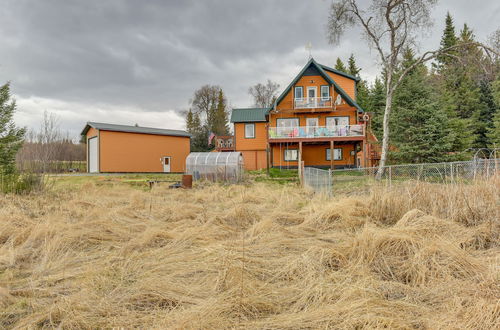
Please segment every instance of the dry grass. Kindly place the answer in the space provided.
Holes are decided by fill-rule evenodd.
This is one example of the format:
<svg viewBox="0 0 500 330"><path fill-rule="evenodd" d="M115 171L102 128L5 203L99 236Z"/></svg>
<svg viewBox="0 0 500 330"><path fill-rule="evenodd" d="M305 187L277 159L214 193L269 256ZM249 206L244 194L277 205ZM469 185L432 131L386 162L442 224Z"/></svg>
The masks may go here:
<svg viewBox="0 0 500 330"><path fill-rule="evenodd" d="M61 190L37 196L0 196L0 328L54 327L69 328L100 328L123 327L193 329L231 328L300 329L318 328L487 329L498 328L500 319L499 236L500 181L475 185L443 187L425 184L410 184L391 191L376 189L370 195L330 199L311 196L294 187L274 185L228 186L209 185L188 191L159 187L147 192L124 186L106 187L88 183L75 191Z"/></svg>

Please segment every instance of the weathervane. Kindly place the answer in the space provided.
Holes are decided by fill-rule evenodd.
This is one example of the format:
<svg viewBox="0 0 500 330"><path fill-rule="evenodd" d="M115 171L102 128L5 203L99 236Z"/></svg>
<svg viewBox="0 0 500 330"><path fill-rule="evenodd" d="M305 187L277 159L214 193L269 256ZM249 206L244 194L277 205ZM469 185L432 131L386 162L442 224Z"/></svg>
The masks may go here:
<svg viewBox="0 0 500 330"><path fill-rule="evenodd" d="M311 42L308 42L305 47L306 51L310 52L309 53L309 58L312 58L312 54L311 53L312 46Z"/></svg>

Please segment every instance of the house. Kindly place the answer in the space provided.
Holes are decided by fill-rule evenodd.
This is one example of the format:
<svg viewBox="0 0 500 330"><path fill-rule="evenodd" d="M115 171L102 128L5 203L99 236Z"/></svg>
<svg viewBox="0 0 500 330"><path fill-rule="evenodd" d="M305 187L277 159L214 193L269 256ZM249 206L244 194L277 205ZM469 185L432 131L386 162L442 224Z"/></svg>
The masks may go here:
<svg viewBox="0 0 500 330"><path fill-rule="evenodd" d="M86 138L87 146L87 172L92 173L121 173L170 172L185 172L185 161L190 152L190 136L186 131L111 124L104 123L88 122L81 133Z"/></svg>
<svg viewBox="0 0 500 330"><path fill-rule="evenodd" d="M359 78L320 64L311 58L300 72L280 95L272 108L245 108L233 109L231 119L234 124L234 148L243 154L246 169L251 170L269 167L296 168L301 160L307 166L334 168L341 168L363 166L373 166L370 149L367 145L370 141L367 137L374 136L367 131L370 116L356 103L356 86Z"/></svg>

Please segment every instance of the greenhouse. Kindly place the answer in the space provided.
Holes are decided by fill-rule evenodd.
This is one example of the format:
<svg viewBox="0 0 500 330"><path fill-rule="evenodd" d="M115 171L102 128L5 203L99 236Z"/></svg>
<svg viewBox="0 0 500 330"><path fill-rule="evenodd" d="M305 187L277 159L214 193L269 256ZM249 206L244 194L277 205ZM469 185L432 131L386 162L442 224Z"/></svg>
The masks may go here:
<svg viewBox="0 0 500 330"><path fill-rule="evenodd" d="M189 154L186 160L186 173L192 175L194 180L198 180L202 179L212 181L239 182L243 177L243 155L239 152L194 152Z"/></svg>

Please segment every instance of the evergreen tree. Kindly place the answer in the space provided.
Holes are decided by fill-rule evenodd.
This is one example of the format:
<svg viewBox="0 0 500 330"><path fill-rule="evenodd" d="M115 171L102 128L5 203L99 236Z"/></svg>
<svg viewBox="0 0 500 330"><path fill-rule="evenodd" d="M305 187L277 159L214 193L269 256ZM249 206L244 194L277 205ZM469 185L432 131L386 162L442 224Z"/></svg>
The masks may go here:
<svg viewBox="0 0 500 330"><path fill-rule="evenodd" d="M347 70L344 64L340 58L337 58L336 63L334 68L337 70L342 71L340 72L345 72L346 74Z"/></svg>
<svg viewBox="0 0 500 330"><path fill-rule="evenodd" d="M445 112L441 110L438 104L435 100L436 96L430 84L426 66L422 64L418 66L408 74L400 87L394 95L394 117L391 125L393 134L392 140L396 150L392 152L391 156L394 161L406 163L437 162L446 160L452 146L449 135L450 134L448 119ZM404 70L415 62L414 54L411 49L406 48L400 70Z"/></svg>
<svg viewBox="0 0 500 330"><path fill-rule="evenodd" d="M370 88L368 98L368 104L367 109L373 113L371 121L371 129L378 139L381 139L383 131L382 123L385 106L386 94L384 83L377 77L374 82L373 86Z"/></svg>
<svg viewBox="0 0 500 330"><path fill-rule="evenodd" d="M16 154L22 146L26 129L16 127L13 118L14 113L16 110L16 101L11 99L10 88L10 83L7 83L0 87L0 173L7 174L11 174L16 171L15 162Z"/></svg>
<svg viewBox="0 0 500 330"><path fill-rule="evenodd" d="M226 103L222 89L220 89L219 92L217 104L214 112L211 125L212 125L211 130L214 134L219 135L227 135L229 132L228 123L228 119Z"/></svg>
<svg viewBox="0 0 500 330"><path fill-rule="evenodd" d="M355 55L351 54L348 60L348 68L347 73L348 73L353 76L358 77L361 70L361 69L357 67L354 56Z"/></svg>
<svg viewBox="0 0 500 330"><path fill-rule="evenodd" d="M445 23L445 29L444 29L440 44L440 49L442 50L456 45L458 41L457 37L455 33L455 29L452 18L449 12L447 12ZM455 60L453 57L446 55L439 55L437 58L437 68L439 73L445 67L449 65ZM446 52L449 54L456 54L456 51L451 50Z"/></svg>
<svg viewBox="0 0 500 330"><path fill-rule="evenodd" d="M200 117L198 113L194 113L190 108L186 116L186 128L187 132L191 134L191 141L190 139L191 147L191 151L198 152L207 151L208 149L207 141L208 137L207 129L201 123Z"/></svg>
<svg viewBox="0 0 500 330"><path fill-rule="evenodd" d="M492 84L492 91L493 97L496 107L496 112L493 116L493 122L490 128L487 136L488 136L490 144L489 147L492 148L500 148L500 75Z"/></svg>
<svg viewBox="0 0 500 330"><path fill-rule="evenodd" d="M480 83L480 96L477 110L472 119L474 127L474 139L473 148L488 148L491 143L489 134L494 128L494 115L498 112L496 103L495 103L490 83L484 79Z"/></svg>

